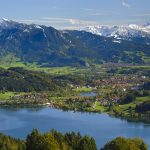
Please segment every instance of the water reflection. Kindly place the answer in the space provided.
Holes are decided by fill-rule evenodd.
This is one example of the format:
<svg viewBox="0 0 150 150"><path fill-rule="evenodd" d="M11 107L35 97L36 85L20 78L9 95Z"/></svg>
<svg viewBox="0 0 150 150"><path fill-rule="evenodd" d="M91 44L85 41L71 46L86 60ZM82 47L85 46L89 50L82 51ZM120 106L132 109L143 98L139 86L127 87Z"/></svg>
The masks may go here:
<svg viewBox="0 0 150 150"><path fill-rule="evenodd" d="M68 111L64 111L50 108L46 107L42 107L38 108L1 108L0 111L0 132L16 137L25 138L28 133L34 128L36 128L43 132L46 132L51 130L52 129L56 129L59 131L64 133L67 132L75 131L76 132L80 131L82 135L88 134L94 137L99 147L102 147L107 141L112 139L118 136L131 137L139 137L144 138L145 141L149 144L150 144L150 126L149 124L129 122L117 118L111 117L106 114L91 113L87 113Z"/></svg>

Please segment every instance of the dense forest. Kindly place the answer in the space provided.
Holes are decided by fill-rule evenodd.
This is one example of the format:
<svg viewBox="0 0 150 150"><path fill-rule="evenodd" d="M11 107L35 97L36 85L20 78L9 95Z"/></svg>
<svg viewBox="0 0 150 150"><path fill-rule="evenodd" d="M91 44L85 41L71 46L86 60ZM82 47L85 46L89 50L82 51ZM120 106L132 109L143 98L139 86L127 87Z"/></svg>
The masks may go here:
<svg viewBox="0 0 150 150"><path fill-rule="evenodd" d="M150 111L150 101L148 102L144 102L136 106L136 110L138 113L142 113Z"/></svg>
<svg viewBox="0 0 150 150"><path fill-rule="evenodd" d="M38 131L39 130L33 129L33 130L27 137L25 141L21 140L12 138L12 137L1 134L0 135L0 150L98 150L96 143L94 139L88 136L81 136L80 132L79 134L78 132L77 134L73 132L64 134L61 133L56 131L57 130L51 130L53 131L43 134ZM146 144L140 139L126 139L122 137L119 137L107 143L101 150L148 150L148 148Z"/></svg>
<svg viewBox="0 0 150 150"><path fill-rule="evenodd" d="M92 81L90 75L88 77L81 73L80 74L76 74L58 75L53 75L44 71L36 70L26 69L22 67L12 67L7 69L3 68L0 68L0 91L4 91L19 92L32 92L49 91L54 91L69 90L71 93L70 86L67 86L71 84L76 85L84 85L89 82L89 85Z"/></svg>
<svg viewBox="0 0 150 150"><path fill-rule="evenodd" d="M0 68L0 90L3 91L21 92L28 92L37 91L35 92L44 91L53 91L58 89L56 88L63 87L67 87L67 85L65 82L61 82L61 80L57 81L59 80L52 78L52 76L46 73L38 71L32 71L28 70L18 67L14 68L12 68L6 69Z"/></svg>

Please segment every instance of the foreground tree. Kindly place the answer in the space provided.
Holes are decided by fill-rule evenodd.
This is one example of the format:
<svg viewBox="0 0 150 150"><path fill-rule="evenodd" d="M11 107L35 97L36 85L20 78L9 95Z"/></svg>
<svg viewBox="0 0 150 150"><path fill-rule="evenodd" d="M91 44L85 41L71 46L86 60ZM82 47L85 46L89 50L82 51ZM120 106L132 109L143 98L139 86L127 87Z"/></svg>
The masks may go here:
<svg viewBox="0 0 150 150"><path fill-rule="evenodd" d="M6 136L2 134L0 134L0 150L97 150L97 148L96 143L94 139L88 136L81 136L80 132L76 134L75 132L63 134L54 130L53 130L50 132L43 134L38 132L38 130L34 129L27 137L26 141L21 140L12 138L13 137ZM144 141L138 138L130 139L126 139L122 137L119 137L107 143L101 150L148 150L148 148Z"/></svg>
<svg viewBox="0 0 150 150"><path fill-rule="evenodd" d="M41 134L37 131L39 130L34 129L31 134L28 135L26 141L27 148L25 149L30 150L58 150L60 149L60 145L62 145L61 149L64 150L66 150L66 148L65 144L61 142L61 144L58 143L58 139L54 137L52 133L50 132L51 133Z"/></svg>
<svg viewBox="0 0 150 150"><path fill-rule="evenodd" d="M130 139L126 139L122 137L119 137L107 143L101 150L148 150L148 146L145 144L143 140L138 138Z"/></svg>
<svg viewBox="0 0 150 150"><path fill-rule="evenodd" d="M25 150L26 149L25 142L17 139L11 138L13 137L6 136L0 133L0 150Z"/></svg>
<svg viewBox="0 0 150 150"><path fill-rule="evenodd" d="M87 136L85 136L80 142L78 149L79 150L97 150L97 147L94 139Z"/></svg>

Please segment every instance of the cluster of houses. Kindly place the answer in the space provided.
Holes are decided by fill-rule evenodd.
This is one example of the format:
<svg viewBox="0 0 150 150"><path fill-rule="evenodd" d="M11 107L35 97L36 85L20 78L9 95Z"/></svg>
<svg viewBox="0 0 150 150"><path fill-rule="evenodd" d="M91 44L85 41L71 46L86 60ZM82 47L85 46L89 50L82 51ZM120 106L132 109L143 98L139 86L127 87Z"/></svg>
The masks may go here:
<svg viewBox="0 0 150 150"><path fill-rule="evenodd" d="M16 95L11 98L11 99L15 101L26 102L28 101L29 102L44 103L46 103L48 101L48 97L46 93L33 93L31 94Z"/></svg>
<svg viewBox="0 0 150 150"><path fill-rule="evenodd" d="M94 86L88 85L88 84L83 87L89 88L100 91L100 95L96 96L96 97L95 101L99 101L103 106L107 105L114 103L118 103L120 101L120 97L119 94L115 94L107 97L108 96L104 96L101 92L102 88L103 89L108 87L113 90L110 91L116 90L120 91L125 94L128 91L126 90L131 90L135 91L139 89L140 85L141 85L146 82L150 80L149 77L137 75L136 74L134 75L125 75L113 77L108 78L104 79L99 79L95 81L95 85ZM87 97L84 101L85 105L88 105L86 104L91 103L91 100L88 99L91 99ZM71 101L74 103L78 103L78 101L79 100L75 99ZM76 88L80 88L80 86L76 86ZM81 104L81 101L80 102Z"/></svg>
<svg viewBox="0 0 150 150"><path fill-rule="evenodd" d="M145 82L146 82L150 79L148 77L135 75L130 75L126 76L121 76L113 77L106 79L100 79L95 81L96 86L99 87L111 86L113 88L119 88L123 90L124 91L126 91L127 88L131 88L130 89L134 87L134 88L138 88L137 87Z"/></svg>

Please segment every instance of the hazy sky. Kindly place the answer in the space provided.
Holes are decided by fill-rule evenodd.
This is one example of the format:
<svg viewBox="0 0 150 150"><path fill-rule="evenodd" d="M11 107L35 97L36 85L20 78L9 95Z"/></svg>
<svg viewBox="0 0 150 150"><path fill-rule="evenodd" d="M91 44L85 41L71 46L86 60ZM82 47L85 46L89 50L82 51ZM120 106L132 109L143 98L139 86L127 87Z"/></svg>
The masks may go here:
<svg viewBox="0 0 150 150"><path fill-rule="evenodd" d="M82 26L97 24L115 25L119 24L140 23L140 24L145 22L150 21L150 0L0 0L0 17L8 18L9 19L28 23L32 23L43 24L53 26L57 28L75 27Z"/></svg>

